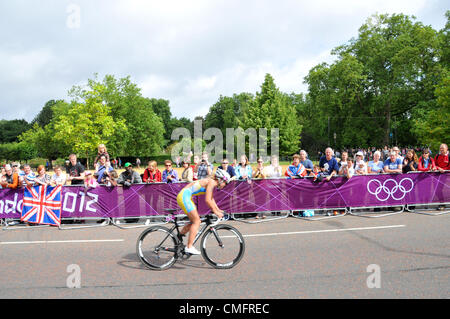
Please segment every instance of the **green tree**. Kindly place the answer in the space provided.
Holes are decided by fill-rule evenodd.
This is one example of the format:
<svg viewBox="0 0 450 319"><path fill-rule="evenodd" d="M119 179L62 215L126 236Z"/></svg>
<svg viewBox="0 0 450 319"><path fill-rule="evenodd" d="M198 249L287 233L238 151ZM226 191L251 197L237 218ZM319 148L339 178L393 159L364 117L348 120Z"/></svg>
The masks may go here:
<svg viewBox="0 0 450 319"><path fill-rule="evenodd" d="M123 125L118 125L112 134L109 138L108 149L113 153L120 156L125 156L129 155L138 156L147 156L152 154L159 153L164 142L163 136L164 132L164 126L161 118L153 111L153 104L151 99L145 98L141 95L141 89L136 84L132 83L129 77L118 79L111 75L106 75L102 81L96 79L89 79L87 86L74 86L70 91L70 95L77 101L84 100L92 96L92 94L97 95L102 104L108 106L113 122L125 124Z"/></svg>
<svg viewBox="0 0 450 319"><path fill-rule="evenodd" d="M379 146L397 142L404 145L417 143L417 137L412 129L414 119L426 110L435 107L436 101L434 94L435 85L439 82L443 69L441 61L441 35L430 27L415 21L416 17L411 17L401 14L386 15L386 14L371 16L359 30L358 37L333 50L332 54L336 56L336 61L330 65L323 63L313 68L305 79L309 89L310 100L317 115L316 122L320 120L321 138L325 136L329 145L333 144L333 134L337 133L336 147L352 146ZM396 134L394 140L390 140L390 134L394 130ZM325 128L322 123L327 123Z"/></svg>
<svg viewBox="0 0 450 319"><path fill-rule="evenodd" d="M437 107L422 113L420 115L415 121L414 131L419 138L419 140L423 145L427 145L431 148L435 150L439 149L440 144L449 141L450 137L450 75L448 72L443 78L439 85L436 88L435 92L437 99Z"/></svg>
<svg viewBox="0 0 450 319"><path fill-rule="evenodd" d="M64 103L64 101L62 100L49 100L44 106L42 109L36 116L31 123L31 125L35 125L33 124L36 123L41 127L44 127L51 122L52 119L54 114L53 109L53 107L59 103Z"/></svg>
<svg viewBox="0 0 450 319"><path fill-rule="evenodd" d="M89 167L89 158L95 156L98 144L108 144L111 138L114 134L115 130L126 130L124 121L115 121L110 114L111 111L109 106L103 103L100 94L102 87L98 86L87 96L84 103L73 102L70 108L66 114L61 114L54 118L54 127L55 131L54 138L61 145L65 145L71 148L72 152L85 156L88 160L87 167ZM95 91L100 89L100 92Z"/></svg>
<svg viewBox="0 0 450 319"><path fill-rule="evenodd" d="M154 112L157 115L161 118L165 132L164 135L164 139L167 141L171 139L172 128L171 126L172 114L170 109L169 102L168 100L152 98L149 100Z"/></svg>
<svg viewBox="0 0 450 319"><path fill-rule="evenodd" d="M245 109L243 119L243 129L253 128L257 130L262 129L267 129L267 146L270 150L272 141L270 133L272 129L279 129L279 151L281 155L288 155L299 151L300 143L300 138L302 127L298 120L297 111L294 105L288 95L282 93L276 86L273 78L270 74L266 74L265 79L261 87L261 91L256 93L256 97L252 102L248 104L248 108Z"/></svg>
<svg viewBox="0 0 450 319"><path fill-rule="evenodd" d="M365 78L364 85L364 91L366 95L366 106L374 116L383 117L384 143L388 144L392 120L395 116L403 116L414 108L428 103L434 99L433 88L439 79L439 75L442 70L439 63L440 58L438 33L429 26L425 26L419 22L415 22L415 17L411 17L401 14L386 15L373 15L359 30L358 38L351 40L349 44L341 46L335 50L335 54L342 56L346 54L353 56L364 66L363 73Z"/></svg>
<svg viewBox="0 0 450 319"><path fill-rule="evenodd" d="M17 119L13 120L0 120L0 143L10 143L17 142L20 134L28 130L31 126L26 120L22 119Z"/></svg>
<svg viewBox="0 0 450 319"><path fill-rule="evenodd" d="M65 144L58 143L58 142L55 138L55 131L53 126L54 125L50 123L44 127L40 127L36 122L31 129L23 133L19 138L21 142L25 143L35 149L36 156L50 160L65 156L64 152L67 148Z"/></svg>
<svg viewBox="0 0 450 319"><path fill-rule="evenodd" d="M37 152L35 148L31 144L24 142L16 142L12 143L8 143L0 144L0 159L8 160L12 160L27 161L37 156Z"/></svg>

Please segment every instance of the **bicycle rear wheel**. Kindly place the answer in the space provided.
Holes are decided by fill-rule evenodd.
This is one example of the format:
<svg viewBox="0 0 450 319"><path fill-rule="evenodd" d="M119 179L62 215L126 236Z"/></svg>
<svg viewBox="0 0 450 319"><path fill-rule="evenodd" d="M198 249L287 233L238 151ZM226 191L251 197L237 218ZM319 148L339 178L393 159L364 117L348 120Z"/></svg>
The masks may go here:
<svg viewBox="0 0 450 319"><path fill-rule="evenodd" d="M176 261L178 257L177 253L178 241L174 235L167 228L160 226L155 226L148 228L142 232L137 241L136 248L137 255L142 263L151 269L158 270L164 270L170 268Z"/></svg>
<svg viewBox="0 0 450 319"><path fill-rule="evenodd" d="M215 268L222 269L228 269L233 267L240 262L244 254L245 248L245 244L242 234L235 228L226 224L222 224L210 228L203 236L201 240L201 253L206 262Z"/></svg>

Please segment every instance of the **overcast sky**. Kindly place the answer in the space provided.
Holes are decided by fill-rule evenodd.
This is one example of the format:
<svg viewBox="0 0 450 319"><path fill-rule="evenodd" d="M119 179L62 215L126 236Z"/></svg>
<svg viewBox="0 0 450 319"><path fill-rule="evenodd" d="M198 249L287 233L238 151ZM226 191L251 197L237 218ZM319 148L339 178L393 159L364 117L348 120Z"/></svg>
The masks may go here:
<svg viewBox="0 0 450 319"><path fill-rule="evenodd" d="M449 9L448 0L317 0L311 1L219 0L89 0L26 0L0 0L0 119L19 119L32 120L49 99L68 99L67 92L73 85L84 84L98 72L100 80L108 73L118 78L127 76L142 89L143 97L169 99L173 116L192 118L198 115L205 115L211 105L217 101L220 95L229 96L235 93L259 91L266 73L272 74L278 87L284 92L307 92L302 80L311 68L321 62L332 62L331 50L357 36L358 28L374 13L402 13L416 16L418 20L440 31L445 25L445 11Z"/></svg>

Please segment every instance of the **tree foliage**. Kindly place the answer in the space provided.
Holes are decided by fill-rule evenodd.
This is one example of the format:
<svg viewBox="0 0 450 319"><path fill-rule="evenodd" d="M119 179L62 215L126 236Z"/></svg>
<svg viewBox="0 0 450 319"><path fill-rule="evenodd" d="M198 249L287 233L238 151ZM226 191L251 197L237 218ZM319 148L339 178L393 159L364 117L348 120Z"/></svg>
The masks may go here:
<svg viewBox="0 0 450 319"><path fill-rule="evenodd" d="M18 136L22 133L28 130L32 126L25 120L23 119L17 120L0 120L0 144L18 142Z"/></svg>
<svg viewBox="0 0 450 319"><path fill-rule="evenodd" d="M328 144L338 147L360 146L361 147L386 145L396 142L403 145L415 145L423 141L419 140L414 128L415 120L428 110L436 106L436 98L434 91L444 69L442 61L442 35L430 27L416 21L415 17L411 17L401 14L382 14L372 16L359 29L358 37L334 49L331 53L336 56L336 61L330 65L323 63L311 69L304 81L308 84L310 101L313 108L317 110L317 117L321 122L319 136L327 136ZM332 141L336 132L336 143Z"/></svg>
<svg viewBox="0 0 450 319"><path fill-rule="evenodd" d="M449 123L450 11L446 11L447 22L444 28L438 31L418 21L415 17L402 14L376 14L368 18L358 30L357 36L331 50L335 60L330 63L320 63L313 67L304 79L309 89L305 94L281 92L271 74L266 74L258 93L237 93L230 96L220 96L205 116L199 114L193 119L173 117L169 100L142 96L141 89L128 77L118 79L108 74L100 81L96 75L84 85L74 86L69 91L70 101L54 99L47 102L30 124L24 120L0 121L0 157L10 158L18 155L21 159L37 156L50 159L64 157L73 152L85 157L94 157L98 143L107 144L108 150L113 156L150 156L186 144L205 146L205 141L194 140L194 121L201 120L203 132L210 128L219 128L225 141L224 150L233 142L236 147L237 137L233 136L227 141L227 129L266 129L269 134L266 142L269 149L271 145L270 129L279 129L279 154L288 155L305 148L311 153L326 147L345 148L392 145L426 145L436 148L450 138ZM172 130L180 127L187 128L191 140L171 141Z"/></svg>

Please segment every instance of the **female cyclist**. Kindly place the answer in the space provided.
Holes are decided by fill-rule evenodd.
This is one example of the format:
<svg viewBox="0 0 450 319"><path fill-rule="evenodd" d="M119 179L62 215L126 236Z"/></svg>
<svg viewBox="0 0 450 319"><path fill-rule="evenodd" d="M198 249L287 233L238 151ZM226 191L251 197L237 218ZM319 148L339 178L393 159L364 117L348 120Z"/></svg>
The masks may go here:
<svg viewBox="0 0 450 319"><path fill-rule="evenodd" d="M223 218L223 211L219 209L213 197L213 192L215 188L221 189L227 185L230 181L230 176L225 170L217 169L213 177L210 177L192 182L182 189L177 196L177 203L187 215L191 223L183 227L183 228L180 232L183 236L189 231L188 242L185 248L185 252L194 255L199 255L200 253L193 245L194 240L198 232L201 221L196 207L192 200L192 196L205 195L205 201L215 215L219 218Z"/></svg>

